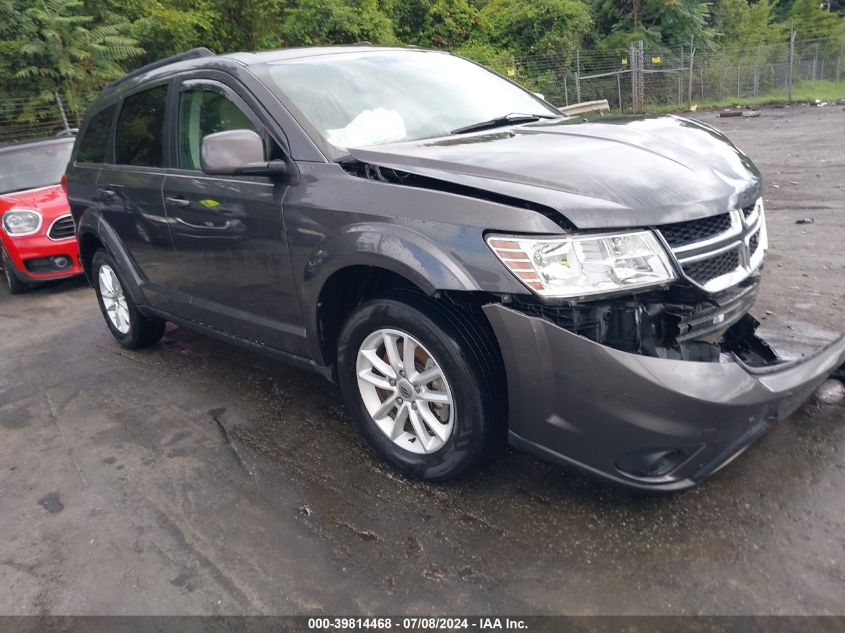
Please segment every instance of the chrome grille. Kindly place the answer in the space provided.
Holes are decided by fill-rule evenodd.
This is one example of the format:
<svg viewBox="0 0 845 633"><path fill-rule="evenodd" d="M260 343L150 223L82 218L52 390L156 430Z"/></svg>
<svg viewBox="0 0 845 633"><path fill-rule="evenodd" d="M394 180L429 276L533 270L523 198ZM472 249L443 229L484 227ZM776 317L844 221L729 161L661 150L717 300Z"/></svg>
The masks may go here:
<svg viewBox="0 0 845 633"><path fill-rule="evenodd" d="M731 216L728 212L720 215L702 219L659 226L659 230L670 247L674 248L690 244L707 239L729 230L731 226Z"/></svg>
<svg viewBox="0 0 845 633"><path fill-rule="evenodd" d="M743 214L746 219L750 219L754 213L755 209L756 211L757 206L755 203L754 205L750 205L742 208L742 210Z"/></svg>
<svg viewBox="0 0 845 633"><path fill-rule="evenodd" d="M74 236L74 223L71 215L66 215L60 217L53 222L48 232L48 237L53 240L60 240L69 238Z"/></svg>
<svg viewBox="0 0 845 633"><path fill-rule="evenodd" d="M730 273L735 270L740 266L740 256L738 248L702 260L689 263L683 266L683 270L688 277L699 284L703 285L723 275Z"/></svg>
<svg viewBox="0 0 845 633"><path fill-rule="evenodd" d="M762 198L753 205L708 218L693 221L659 226L657 228L672 252L685 278L708 292L715 293L735 285L747 277L761 265L767 248L767 239Z"/></svg>
<svg viewBox="0 0 845 633"><path fill-rule="evenodd" d="M749 252L751 256L754 256L756 252L759 245L760 239L760 234L761 230L759 228L751 237L749 240Z"/></svg>

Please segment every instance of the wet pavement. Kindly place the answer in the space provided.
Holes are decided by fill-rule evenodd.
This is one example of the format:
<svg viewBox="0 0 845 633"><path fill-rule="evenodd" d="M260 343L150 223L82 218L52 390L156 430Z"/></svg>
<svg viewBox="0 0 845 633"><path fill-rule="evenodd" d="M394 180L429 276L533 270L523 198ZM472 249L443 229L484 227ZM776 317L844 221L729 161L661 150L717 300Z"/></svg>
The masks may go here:
<svg viewBox="0 0 845 633"><path fill-rule="evenodd" d="M604 487L515 452L499 455L462 481L434 486L406 480L379 463L347 417L337 389L316 377L173 326L155 348L133 353L118 347L104 326L91 289L72 280L15 298L0 292L0 602L1 614L185 614L398 613L829 614L845 614L845 404L842 383L828 381L799 411L702 486L672 496L640 496ZM793 356L843 330L845 206L845 111L805 109L772 110L755 119L719 119L707 112L696 116L722 127L752 156L765 175L771 251L756 312L770 335ZM796 226L795 219L814 216L814 224Z"/></svg>

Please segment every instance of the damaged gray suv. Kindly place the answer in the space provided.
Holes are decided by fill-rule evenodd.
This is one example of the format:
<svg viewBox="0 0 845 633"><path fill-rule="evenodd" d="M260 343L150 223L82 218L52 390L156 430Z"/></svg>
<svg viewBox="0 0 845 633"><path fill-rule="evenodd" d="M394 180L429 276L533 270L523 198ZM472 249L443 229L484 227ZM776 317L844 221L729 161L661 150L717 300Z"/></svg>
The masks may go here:
<svg viewBox="0 0 845 633"><path fill-rule="evenodd" d="M750 315L768 246L760 173L717 129L681 117L584 119L567 117L537 96L476 64L443 52L359 46L219 55L200 49L144 67L109 85L89 110L67 171L67 188L84 266L112 335L128 349L156 344L169 320L317 372L339 383L349 409L372 447L400 472L429 480L444 480L463 473L504 437L515 447L620 484L642 489L677 490L695 484L733 459L773 424L796 409L820 382L845 361L845 337L801 361L784 362L754 333L758 322Z"/></svg>

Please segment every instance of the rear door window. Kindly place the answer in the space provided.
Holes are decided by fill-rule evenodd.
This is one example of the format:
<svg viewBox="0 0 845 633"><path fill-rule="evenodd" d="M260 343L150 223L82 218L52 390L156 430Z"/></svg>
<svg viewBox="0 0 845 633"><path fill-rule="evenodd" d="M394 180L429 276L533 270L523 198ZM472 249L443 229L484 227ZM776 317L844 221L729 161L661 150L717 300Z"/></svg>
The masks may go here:
<svg viewBox="0 0 845 633"><path fill-rule="evenodd" d="M80 141L80 147L75 161L83 163L106 163L108 155L108 141L112 123L116 109L116 105L112 105L100 111L91 118Z"/></svg>
<svg viewBox="0 0 845 633"><path fill-rule="evenodd" d="M180 94L179 121L179 165L182 169L201 170L200 154L202 138L207 135L223 131L246 129L258 132L250 117L235 103L221 92L209 87L196 87Z"/></svg>
<svg viewBox="0 0 845 633"><path fill-rule="evenodd" d="M167 86L163 85L137 93L125 98L116 127L115 150L115 162L118 164L151 167L163 167L164 147L164 125L166 108Z"/></svg>

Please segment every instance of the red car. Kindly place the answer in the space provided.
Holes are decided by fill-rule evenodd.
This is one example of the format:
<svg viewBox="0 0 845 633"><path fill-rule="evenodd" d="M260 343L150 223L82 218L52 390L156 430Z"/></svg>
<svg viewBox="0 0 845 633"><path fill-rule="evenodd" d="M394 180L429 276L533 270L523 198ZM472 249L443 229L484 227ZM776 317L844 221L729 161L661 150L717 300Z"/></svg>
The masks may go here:
<svg viewBox="0 0 845 633"><path fill-rule="evenodd" d="M73 137L40 140L0 147L0 261L8 289L13 294L24 292L34 285L83 273L74 227L66 196L61 183L74 143Z"/></svg>

